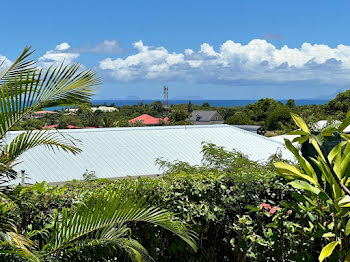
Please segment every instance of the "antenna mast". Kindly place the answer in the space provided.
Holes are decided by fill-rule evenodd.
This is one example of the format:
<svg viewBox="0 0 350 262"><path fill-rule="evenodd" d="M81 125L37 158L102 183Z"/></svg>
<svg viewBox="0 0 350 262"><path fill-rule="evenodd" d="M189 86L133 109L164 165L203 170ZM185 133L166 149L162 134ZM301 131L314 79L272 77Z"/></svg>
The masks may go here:
<svg viewBox="0 0 350 262"><path fill-rule="evenodd" d="M168 102L168 88L167 86L163 86L163 92L164 96L163 109L165 116L166 114L167 116L169 107Z"/></svg>

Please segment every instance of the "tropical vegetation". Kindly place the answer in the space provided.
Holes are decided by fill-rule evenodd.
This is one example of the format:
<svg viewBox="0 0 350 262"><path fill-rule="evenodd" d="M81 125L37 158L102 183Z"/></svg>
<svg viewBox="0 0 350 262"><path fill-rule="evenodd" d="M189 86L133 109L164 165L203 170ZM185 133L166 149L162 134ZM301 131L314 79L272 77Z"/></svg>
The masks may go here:
<svg viewBox="0 0 350 262"><path fill-rule="evenodd" d="M15 191L9 184L18 177L13 168L19 156L26 151L38 146L45 146L51 149L63 150L75 154L79 153L78 141L55 131L40 130L22 132L15 137L8 137L7 132L24 118L40 108L88 103L101 79L91 70L81 70L79 65L66 65L62 64L57 67L39 68L35 65L35 61L30 58L32 53L31 48L25 48L17 60L10 66L0 71L0 137L1 141L0 164L1 199L0 206L0 251L1 261L19 261L23 260L38 261L91 261L113 259L120 257L123 251L134 261L152 260L150 256L144 247L136 240L131 237L131 229L130 224L138 222L146 222L167 229L189 244L192 249L196 250L195 237L175 215L165 209L154 205L153 197L149 193L151 189L145 189L135 185L131 187L126 186L113 188L113 191L97 190L91 195L77 202L51 209L39 220L39 224L28 224L28 207L24 204L22 195L27 189L22 190L15 200L9 197ZM17 222L14 216L18 211L23 220ZM36 193L42 194L42 187Z"/></svg>
<svg viewBox="0 0 350 262"><path fill-rule="evenodd" d="M148 112L160 117L163 109L160 102L121 107L117 112L105 113L91 110L89 105L90 99L101 80L93 71L80 69L78 65L62 65L39 69L31 58L32 50L28 47L10 67L0 71L0 198L0 261L215 261L350 261L350 187L350 135L343 132L350 123L350 113L344 112L350 107L349 90L324 105L297 106L294 100L288 100L285 105L272 99L262 99L253 104L238 108L216 108L229 124L263 124L270 130L293 130L289 134L297 136L293 141L285 140L285 146L297 158L295 163L283 160L277 153L265 163L251 161L242 153L209 143L202 143L203 164L195 166L179 161L170 162L165 159L158 159L157 163L164 173L161 177L128 178L115 181L97 179L93 170L87 170L83 175L85 181L73 181L64 185L52 186L45 182L30 185L12 185L19 175L13 170L20 155L38 145L78 155L80 142L55 130L41 130L40 126L50 119L63 128L74 121L77 126L99 125L114 126L115 122L127 126L129 117ZM207 110L214 109L208 103L198 106L190 103L186 105L172 105L169 117L171 124L183 124L191 111L200 109ZM55 106L80 105L77 115L56 114L39 119L27 119L35 110ZM309 124L320 119L342 119L341 124L332 124L321 130L313 130ZM19 128L27 130L9 135L7 131ZM330 147L330 141L338 141ZM296 144L301 144L301 152Z"/></svg>

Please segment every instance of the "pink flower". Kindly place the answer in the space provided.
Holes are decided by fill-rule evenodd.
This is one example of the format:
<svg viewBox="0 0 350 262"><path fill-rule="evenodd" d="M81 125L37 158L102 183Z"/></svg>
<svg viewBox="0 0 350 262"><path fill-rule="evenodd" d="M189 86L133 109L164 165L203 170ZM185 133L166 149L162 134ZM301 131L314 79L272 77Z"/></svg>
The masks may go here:
<svg viewBox="0 0 350 262"><path fill-rule="evenodd" d="M271 209L271 208L270 204L265 203L261 203L263 204L259 205L265 209Z"/></svg>
<svg viewBox="0 0 350 262"><path fill-rule="evenodd" d="M287 213L289 215L293 214L292 213L292 210L288 210Z"/></svg>
<svg viewBox="0 0 350 262"><path fill-rule="evenodd" d="M274 215L279 208L276 206L275 206L271 208L269 212L270 215Z"/></svg>

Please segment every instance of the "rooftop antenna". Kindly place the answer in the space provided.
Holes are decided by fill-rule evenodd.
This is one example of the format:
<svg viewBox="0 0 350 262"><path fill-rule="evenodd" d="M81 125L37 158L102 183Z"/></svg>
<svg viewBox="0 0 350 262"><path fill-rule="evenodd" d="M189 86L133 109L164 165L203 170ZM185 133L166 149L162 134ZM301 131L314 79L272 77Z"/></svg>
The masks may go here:
<svg viewBox="0 0 350 262"><path fill-rule="evenodd" d="M168 113L169 106L168 103L168 88L167 86L163 86L163 90L164 98L163 107L164 115L167 115Z"/></svg>

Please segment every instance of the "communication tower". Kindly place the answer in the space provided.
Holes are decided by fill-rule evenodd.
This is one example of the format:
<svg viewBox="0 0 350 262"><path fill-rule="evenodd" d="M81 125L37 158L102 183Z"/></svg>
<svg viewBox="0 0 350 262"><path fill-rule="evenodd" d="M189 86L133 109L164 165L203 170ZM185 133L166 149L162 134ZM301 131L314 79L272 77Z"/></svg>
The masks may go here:
<svg viewBox="0 0 350 262"><path fill-rule="evenodd" d="M167 115L168 113L169 108L168 101L168 88L167 86L163 86L163 92L164 96L163 109L164 115Z"/></svg>

